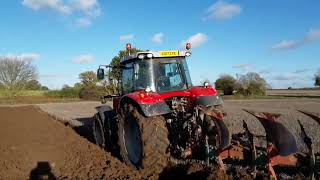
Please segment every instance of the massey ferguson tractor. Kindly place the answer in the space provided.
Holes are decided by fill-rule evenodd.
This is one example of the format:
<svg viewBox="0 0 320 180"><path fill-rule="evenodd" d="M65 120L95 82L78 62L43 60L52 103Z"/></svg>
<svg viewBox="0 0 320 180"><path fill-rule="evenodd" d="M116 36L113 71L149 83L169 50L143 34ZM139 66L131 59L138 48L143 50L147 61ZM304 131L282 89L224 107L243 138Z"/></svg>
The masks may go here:
<svg viewBox="0 0 320 180"><path fill-rule="evenodd" d="M121 76L118 80L118 94L103 96L103 100L113 98L113 108L103 105L96 108L98 112L94 115L93 132L96 144L110 152L118 152L123 160L127 165L140 171L145 176L160 173L170 163L182 164L199 163L205 166L217 166L231 176L240 171L244 171L254 179L258 177L270 177L282 179L286 177L319 178L320 161L319 154L313 152L311 139L305 132L301 124L301 132L304 138L304 142L310 151L298 154L296 142L292 134L278 120L280 114L246 111L256 117L266 130L266 137L259 136L250 132L244 119L243 124L243 132L231 136L229 131L223 120L226 114L223 110L223 102L217 91L206 82L201 86L193 86L188 69L186 58L191 55L190 49L191 45L187 42L185 51L147 51L130 54L131 44L126 45L128 55L122 59L119 66L100 65L97 74L99 80L105 79L105 68L119 69ZM256 146L256 139L265 139L265 147Z"/></svg>

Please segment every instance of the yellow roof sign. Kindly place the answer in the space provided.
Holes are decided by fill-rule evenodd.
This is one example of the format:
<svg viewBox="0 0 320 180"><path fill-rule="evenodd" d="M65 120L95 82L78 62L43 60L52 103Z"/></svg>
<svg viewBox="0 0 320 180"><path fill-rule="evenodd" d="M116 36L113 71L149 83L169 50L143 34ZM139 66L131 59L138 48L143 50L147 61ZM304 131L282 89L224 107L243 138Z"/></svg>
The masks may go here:
<svg viewBox="0 0 320 180"><path fill-rule="evenodd" d="M160 51L159 53L161 58L162 57L166 57L175 56L179 56L179 51L177 50L173 50L175 51Z"/></svg>

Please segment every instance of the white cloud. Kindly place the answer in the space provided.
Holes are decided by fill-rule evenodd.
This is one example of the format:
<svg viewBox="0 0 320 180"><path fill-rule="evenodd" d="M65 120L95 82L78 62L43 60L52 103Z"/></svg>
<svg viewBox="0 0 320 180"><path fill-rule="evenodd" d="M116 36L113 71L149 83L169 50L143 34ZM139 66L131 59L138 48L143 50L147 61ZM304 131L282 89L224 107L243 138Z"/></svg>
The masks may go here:
<svg viewBox="0 0 320 180"><path fill-rule="evenodd" d="M126 35L122 35L119 37L120 41L126 41L131 40L135 38L134 34L130 34Z"/></svg>
<svg viewBox="0 0 320 180"><path fill-rule="evenodd" d="M78 18L76 21L75 25L78 27L87 27L91 25L91 23L92 19L101 15L101 9L99 4L97 0L22 0L22 4L27 7L37 11L40 10L51 10L59 13L65 15L74 15L70 17L73 18ZM79 16L81 17L83 18L79 18Z"/></svg>
<svg viewBox="0 0 320 180"><path fill-rule="evenodd" d="M73 1L72 5L73 9L81 11L89 16L94 17L100 16L101 14L101 10L98 2L96 1L98 0L73 0Z"/></svg>
<svg viewBox="0 0 320 180"><path fill-rule="evenodd" d="M233 68L241 69L242 70L246 71L250 70L252 66L249 64L237 64L239 65L234 65Z"/></svg>
<svg viewBox="0 0 320 180"><path fill-rule="evenodd" d="M164 38L164 33L160 32L161 33L156 33L152 38L151 40L153 40L151 41L157 44L161 44L162 42L163 36Z"/></svg>
<svg viewBox="0 0 320 180"><path fill-rule="evenodd" d="M314 42L320 40L320 28L313 28L315 29L310 29L305 35L304 37L299 39L300 40L283 40L276 44L272 46L272 49L277 50L288 50L293 49L306 44Z"/></svg>
<svg viewBox="0 0 320 180"><path fill-rule="evenodd" d="M4 56L0 56L0 58L18 59L25 61L29 61L36 60L40 58L40 54L36 53L24 53L20 54L9 54Z"/></svg>
<svg viewBox="0 0 320 180"><path fill-rule="evenodd" d="M34 10L49 9L56 11L63 14L70 14L72 10L69 6L63 3L63 1L59 0L23 0L22 4L25 6L30 8Z"/></svg>
<svg viewBox="0 0 320 180"><path fill-rule="evenodd" d="M90 18L82 17L84 18L78 18L75 23L75 26L78 27L89 27L92 23Z"/></svg>
<svg viewBox="0 0 320 180"><path fill-rule="evenodd" d="M200 46L208 41L208 36L206 34L200 33L198 33L190 37L186 40L183 40L180 44L181 48L184 48L186 43L190 43L192 48L195 48Z"/></svg>
<svg viewBox="0 0 320 180"><path fill-rule="evenodd" d="M85 55L80 55L76 57L73 58L72 62L75 64L84 64L89 63L95 60L95 57L93 55L89 54L83 54Z"/></svg>
<svg viewBox="0 0 320 180"><path fill-rule="evenodd" d="M235 16L240 14L242 10L241 6L238 4L233 3L229 3L222 1L217 1L217 2L211 5L206 11L206 17L203 19L208 20L220 20L229 19Z"/></svg>
<svg viewBox="0 0 320 180"><path fill-rule="evenodd" d="M284 40L272 46L272 49L279 50L286 50L293 49L299 46L301 43L300 41L290 40Z"/></svg>

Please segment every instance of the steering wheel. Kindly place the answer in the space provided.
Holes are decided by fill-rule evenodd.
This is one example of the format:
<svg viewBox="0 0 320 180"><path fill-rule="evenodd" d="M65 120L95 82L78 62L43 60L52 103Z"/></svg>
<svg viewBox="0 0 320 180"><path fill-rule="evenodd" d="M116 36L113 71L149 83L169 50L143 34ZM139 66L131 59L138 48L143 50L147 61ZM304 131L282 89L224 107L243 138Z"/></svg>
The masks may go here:
<svg viewBox="0 0 320 180"><path fill-rule="evenodd" d="M157 82L157 86L160 87L165 87L166 86L165 82L167 79L167 77L165 76L160 76L159 78L158 76Z"/></svg>

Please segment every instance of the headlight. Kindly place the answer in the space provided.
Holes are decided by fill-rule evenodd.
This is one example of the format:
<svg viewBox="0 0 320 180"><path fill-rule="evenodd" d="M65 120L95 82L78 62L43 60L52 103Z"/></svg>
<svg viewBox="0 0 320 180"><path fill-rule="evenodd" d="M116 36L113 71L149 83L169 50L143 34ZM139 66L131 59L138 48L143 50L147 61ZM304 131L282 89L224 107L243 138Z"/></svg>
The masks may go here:
<svg viewBox="0 0 320 180"><path fill-rule="evenodd" d="M154 54L151 53L147 54L148 59L149 58L152 58L154 56L152 55Z"/></svg>
<svg viewBox="0 0 320 180"><path fill-rule="evenodd" d="M144 59L145 55L143 54L139 54L138 57L140 59Z"/></svg>
<svg viewBox="0 0 320 180"><path fill-rule="evenodd" d="M153 90L148 86L147 86L145 90L145 92L149 93L150 92Z"/></svg>

